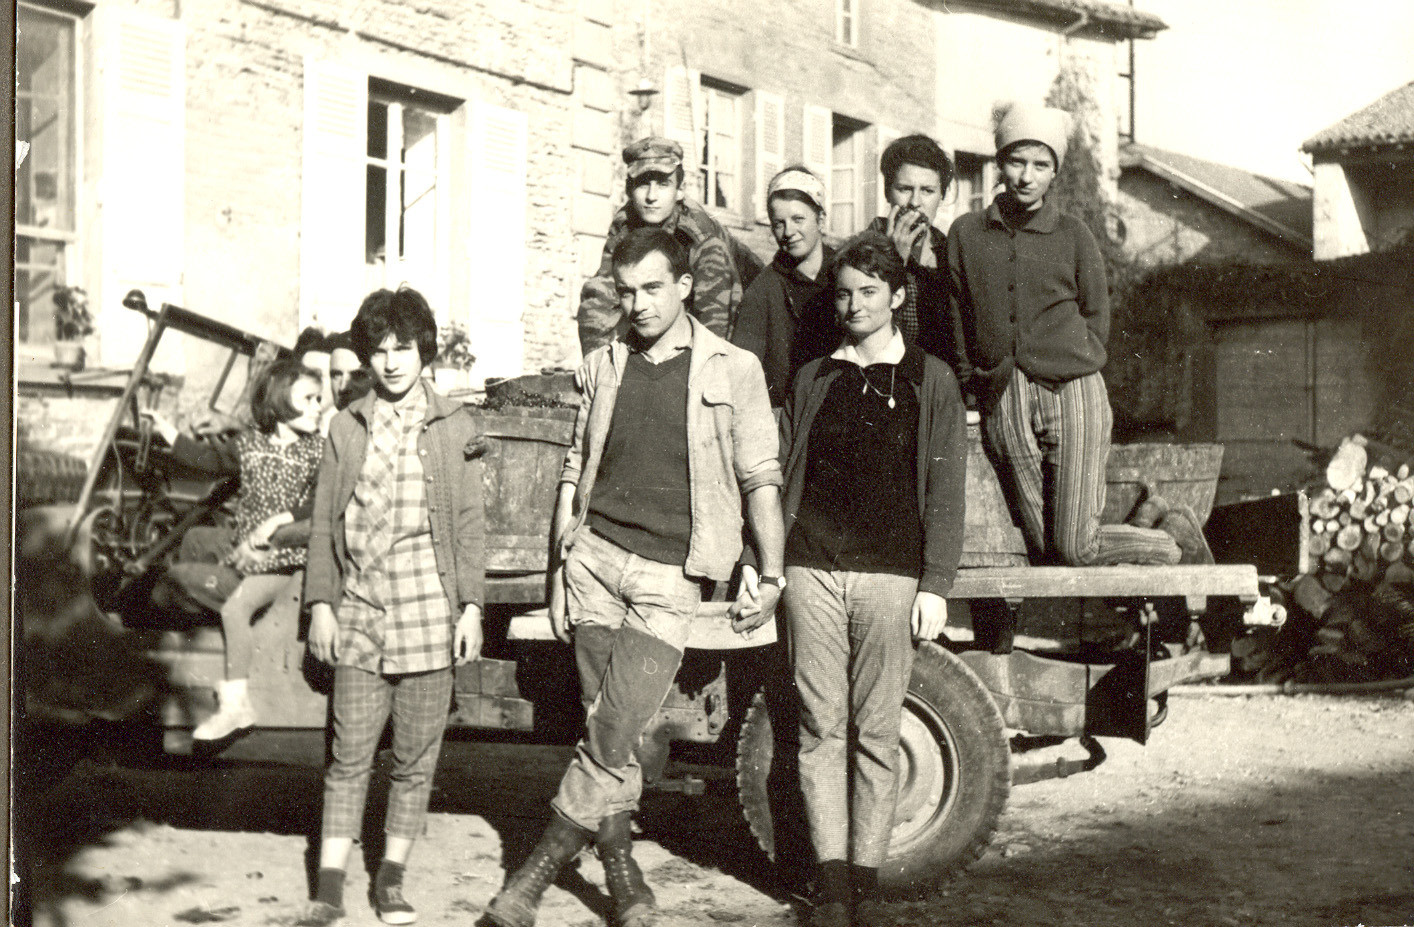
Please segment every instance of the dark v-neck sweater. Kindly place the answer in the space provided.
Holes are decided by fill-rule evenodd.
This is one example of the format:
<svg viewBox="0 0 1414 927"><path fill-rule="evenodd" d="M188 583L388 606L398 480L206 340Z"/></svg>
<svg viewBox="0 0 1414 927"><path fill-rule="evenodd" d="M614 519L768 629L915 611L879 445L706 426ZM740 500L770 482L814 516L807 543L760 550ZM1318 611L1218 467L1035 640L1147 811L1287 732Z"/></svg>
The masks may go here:
<svg viewBox="0 0 1414 927"><path fill-rule="evenodd" d="M591 530L627 550L656 562L682 564L686 562L691 530L691 506L688 463L687 392L691 350L687 349L655 365L641 352L631 353L626 363L589 506L588 521Z"/></svg>

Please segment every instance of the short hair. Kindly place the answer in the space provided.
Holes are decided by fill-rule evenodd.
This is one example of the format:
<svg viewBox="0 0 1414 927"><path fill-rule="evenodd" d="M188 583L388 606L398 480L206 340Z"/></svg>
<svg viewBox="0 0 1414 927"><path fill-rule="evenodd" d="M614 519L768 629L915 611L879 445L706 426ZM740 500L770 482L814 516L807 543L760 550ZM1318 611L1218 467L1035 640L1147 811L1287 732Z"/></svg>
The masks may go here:
<svg viewBox="0 0 1414 927"><path fill-rule="evenodd" d="M416 289L402 285L396 291L381 289L372 292L364 299L350 328L350 336L353 348L361 363L368 364L372 354L391 333L399 340L416 343L421 361L426 366L437 356L437 321L427 301Z"/></svg>
<svg viewBox="0 0 1414 927"><path fill-rule="evenodd" d="M328 335L325 342L327 351L331 353L336 350L344 349L356 353L350 332L345 331L341 331Z"/></svg>
<svg viewBox="0 0 1414 927"><path fill-rule="evenodd" d="M907 284L907 269L892 241L881 233L872 231L860 234L845 244L835 257L831 265L831 276L835 278L844 267L851 267L868 276L882 279L894 293Z"/></svg>
<svg viewBox="0 0 1414 927"><path fill-rule="evenodd" d="M666 257L675 280L692 273L688 249L672 234L659 227L645 227L631 230L614 247L611 257L613 268L635 265L652 253L659 253Z"/></svg>
<svg viewBox="0 0 1414 927"><path fill-rule="evenodd" d="M295 408L292 399L293 386L304 378L319 385L319 374L303 365L297 357L285 357L271 364L264 373L257 378L251 391L251 407L253 420L257 428L263 433L270 434L274 432L278 423L291 421L299 416L300 411Z"/></svg>
<svg viewBox="0 0 1414 927"><path fill-rule="evenodd" d="M331 350L328 346L328 337L321 329L312 326L306 328L299 333L292 352L297 358L311 351L327 351Z"/></svg>
<svg viewBox="0 0 1414 927"><path fill-rule="evenodd" d="M880 161L880 169L886 184L892 184L898 171L907 163L933 171L938 174L941 188L946 189L951 182L954 172L953 162L936 141L926 135L914 134L896 139L885 148Z"/></svg>

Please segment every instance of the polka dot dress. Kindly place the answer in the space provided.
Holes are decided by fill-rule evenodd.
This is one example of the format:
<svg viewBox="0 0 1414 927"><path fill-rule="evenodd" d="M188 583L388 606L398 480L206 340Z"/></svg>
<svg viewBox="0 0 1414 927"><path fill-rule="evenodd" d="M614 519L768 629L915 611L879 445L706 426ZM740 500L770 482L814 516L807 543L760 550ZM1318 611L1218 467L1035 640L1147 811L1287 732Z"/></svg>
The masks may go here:
<svg viewBox="0 0 1414 927"><path fill-rule="evenodd" d="M234 438L240 467L240 488L234 502L237 544L269 517L292 510L308 502L314 491L324 440L318 433L302 435L290 445L271 444L269 436L251 430ZM301 547L277 548L262 562L258 572L267 573L303 566L306 560L307 548Z"/></svg>

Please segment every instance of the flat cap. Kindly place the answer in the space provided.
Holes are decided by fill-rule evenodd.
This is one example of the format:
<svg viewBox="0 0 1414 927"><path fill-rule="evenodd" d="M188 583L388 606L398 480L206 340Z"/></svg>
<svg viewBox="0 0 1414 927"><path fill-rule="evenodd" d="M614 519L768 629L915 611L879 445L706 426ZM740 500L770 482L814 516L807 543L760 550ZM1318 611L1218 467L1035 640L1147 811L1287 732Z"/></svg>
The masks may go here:
<svg viewBox="0 0 1414 927"><path fill-rule="evenodd" d="M661 137L649 136L635 141L624 149L622 154L629 178L635 178L647 172L656 172L671 174L681 166L683 161L683 148L677 141Z"/></svg>

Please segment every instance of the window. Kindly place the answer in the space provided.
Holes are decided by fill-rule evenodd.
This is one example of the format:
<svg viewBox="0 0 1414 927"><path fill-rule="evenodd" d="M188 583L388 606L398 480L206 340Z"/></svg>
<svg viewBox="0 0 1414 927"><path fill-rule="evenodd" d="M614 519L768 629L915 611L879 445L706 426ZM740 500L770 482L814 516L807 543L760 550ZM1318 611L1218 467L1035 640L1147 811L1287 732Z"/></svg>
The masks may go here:
<svg viewBox="0 0 1414 927"><path fill-rule="evenodd" d="M392 289L405 283L418 289L436 306L446 306L450 204L448 169L449 117L444 108L418 98L424 95L370 80L367 108L367 155L365 197L365 283L368 290L384 287Z"/></svg>
<svg viewBox="0 0 1414 927"><path fill-rule="evenodd" d="M863 189L862 178L870 175L869 167L863 163L865 133L868 127L865 123L836 114L832 118L832 155L830 165L830 198L828 217L831 232L836 236L847 237L859 232L866 223L866 209L862 195Z"/></svg>
<svg viewBox="0 0 1414 927"><path fill-rule="evenodd" d="M840 43L852 47L857 47L858 41L858 5L863 0L835 0L835 40Z"/></svg>
<svg viewBox="0 0 1414 927"><path fill-rule="evenodd" d="M77 241L75 220L76 136L76 18L22 4L17 9L16 84L16 138L30 143L28 155L16 171L15 308L20 342L42 343L53 340L53 290L68 281L68 264Z"/></svg>
<svg viewBox="0 0 1414 927"><path fill-rule="evenodd" d="M709 206L736 211L741 210L740 169L741 134L741 106L742 94L725 86L703 80L700 91L703 102L701 109L705 117L701 134L702 144L700 160L699 179L702 202Z"/></svg>
<svg viewBox="0 0 1414 927"><path fill-rule="evenodd" d="M964 152L956 152L955 156L957 191L955 211L957 215L982 210L989 204L991 191L996 182L996 169L992 158Z"/></svg>

